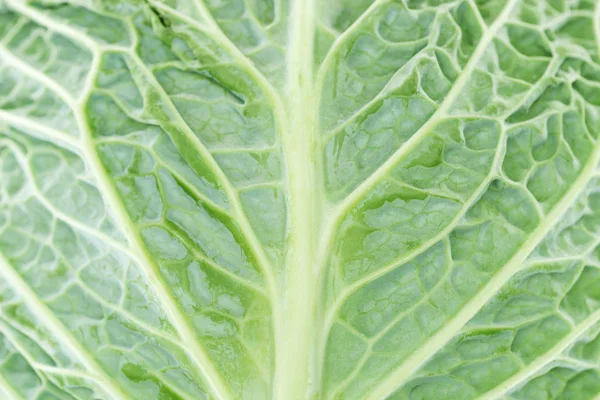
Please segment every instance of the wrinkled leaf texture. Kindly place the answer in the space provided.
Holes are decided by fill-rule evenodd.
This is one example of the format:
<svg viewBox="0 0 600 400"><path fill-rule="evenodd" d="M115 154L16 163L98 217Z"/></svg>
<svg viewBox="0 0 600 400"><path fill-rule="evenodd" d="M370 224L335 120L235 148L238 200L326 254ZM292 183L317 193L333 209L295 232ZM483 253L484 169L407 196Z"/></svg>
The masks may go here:
<svg viewBox="0 0 600 400"><path fill-rule="evenodd" d="M0 0L0 398L9 400L94 399L108 400L227 399L432 399L600 399L600 2L591 0Z"/></svg>

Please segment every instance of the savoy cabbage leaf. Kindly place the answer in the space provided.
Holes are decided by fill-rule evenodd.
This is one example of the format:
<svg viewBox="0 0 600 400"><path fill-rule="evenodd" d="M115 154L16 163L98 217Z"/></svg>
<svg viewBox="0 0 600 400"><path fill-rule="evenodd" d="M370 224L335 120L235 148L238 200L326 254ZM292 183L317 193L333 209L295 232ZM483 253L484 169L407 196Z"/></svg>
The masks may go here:
<svg viewBox="0 0 600 400"><path fill-rule="evenodd" d="M231 399L322 400L600 399L600 1L589 0L0 0L0 400L98 399L103 400Z"/></svg>

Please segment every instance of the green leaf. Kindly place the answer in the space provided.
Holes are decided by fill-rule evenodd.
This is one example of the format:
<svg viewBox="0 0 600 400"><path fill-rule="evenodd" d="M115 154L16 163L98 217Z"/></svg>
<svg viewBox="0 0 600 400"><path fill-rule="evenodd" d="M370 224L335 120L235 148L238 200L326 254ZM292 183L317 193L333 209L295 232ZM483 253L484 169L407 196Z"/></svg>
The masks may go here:
<svg viewBox="0 0 600 400"><path fill-rule="evenodd" d="M53 0L0 0L0 398L11 400L323 399L328 400L600 399L600 2L591 0Z"/></svg>

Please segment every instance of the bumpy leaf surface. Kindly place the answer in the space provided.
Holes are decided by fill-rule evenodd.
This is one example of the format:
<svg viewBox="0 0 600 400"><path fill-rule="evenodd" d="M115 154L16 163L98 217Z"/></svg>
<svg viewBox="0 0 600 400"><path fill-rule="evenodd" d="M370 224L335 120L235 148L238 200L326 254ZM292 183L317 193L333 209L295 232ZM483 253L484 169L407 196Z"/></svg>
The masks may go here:
<svg viewBox="0 0 600 400"><path fill-rule="evenodd" d="M11 400L323 399L328 400L600 399L600 1L589 0L0 0L0 398Z"/></svg>

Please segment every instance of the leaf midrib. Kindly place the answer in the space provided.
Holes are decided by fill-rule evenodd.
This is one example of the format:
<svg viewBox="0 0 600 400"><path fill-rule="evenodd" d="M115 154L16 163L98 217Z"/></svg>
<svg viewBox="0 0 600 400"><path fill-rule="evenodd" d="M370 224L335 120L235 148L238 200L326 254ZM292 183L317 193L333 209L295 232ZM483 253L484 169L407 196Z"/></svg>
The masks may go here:
<svg viewBox="0 0 600 400"><path fill-rule="evenodd" d="M407 152L419 143L420 138L419 137L414 140L411 145L406 144L402 147L383 164L374 174L369 177L368 181L369 183L365 182L365 185L360 185L350 196L345 199L342 203L336 210L338 211L332 219L331 217L331 221L333 221L329 227L330 230L326 230L325 238L326 242L324 243L330 243L331 235L334 231L336 224L343 215L367 192L376 184L377 180L384 176L388 173L389 169L390 168L397 163L398 159L401 158L403 153ZM292 122L289 126L286 122L284 130L287 130L281 134L284 136L284 141L288 140L288 144L285 153L287 155L286 159L290 158L289 159L288 164L288 168L299 169L297 168L301 166L308 167L313 160L312 157L301 157L300 158L296 152L295 143L293 140L294 133L298 133L298 129L288 129L293 123L293 121L297 120L299 115L306 117L307 115L312 113L312 111L303 111L296 113L292 112L290 120ZM434 124L438 122L440 118L447 113L448 109L451 105L455 98L459 95L460 91L466 82L466 78L467 80L469 74L463 72L451 90L447 97L451 97L450 95L452 94L452 98L446 103L446 98L442 104L435 113L439 112L440 114L437 118L434 113L434 115L419 131L415 136L422 135L424 136L430 129ZM313 224L314 222L314 215L311 215L319 210L314 205L319 201L314 199L309 196L303 195L299 197L311 205L310 215L311 224L312 228L309 230L313 231L315 229ZM311 250L308 258L309 262L303 261L296 265L288 265L291 267L296 269L300 266L304 268L309 270L304 272L311 271L314 266L313 263L313 255ZM278 119L280 122L287 121L288 115L288 111L283 111L283 107L280 103L279 106L275 105L273 106L280 111L277 112L279 116ZM297 219L302 217L307 218L307 216L302 213L303 208L291 208L291 214L290 219ZM301 72L307 72L305 65L299 69L292 72L288 75L288 83L293 82L293 78ZM243 62L247 65L250 65L252 70L257 73L257 71L251 63L249 64L246 62L248 61L245 56L238 51L236 56L237 61ZM477 54L477 60L481 57L482 53L478 53L477 49L473 56L465 68L465 69L470 68L474 68L476 63L474 62L472 66L470 62L474 59ZM304 174L304 178L306 178L308 183L308 188L314 188L314 178L309 175ZM300 233L301 241L307 243L311 241L306 234ZM517 0L511 0L506 7L503 13L504 14L508 8L517 3ZM229 50L232 50L232 46L235 47L230 43L228 38L223 35L224 39L228 42ZM387 0L376 0L373 5L377 4L377 5L381 4ZM312 123L300 125L303 126L309 125L314 131L314 121L310 122ZM292 45L292 52L299 51L299 47ZM553 223L549 223L547 224L542 225L549 230ZM486 33L488 41L492 39L494 35ZM311 282L314 283L320 278L318 274L317 277L313 277ZM271 299L274 302L279 302L281 299L275 297ZM594 154L594 158L598 159L598 150L596 149ZM297 87L298 91L305 93L305 89ZM539 233L538 235L533 235L536 239L540 235L543 239L543 233ZM253 243L253 247L261 247L259 243ZM253 76L256 78L257 76L261 79L262 74L258 73L258 75ZM286 331L279 331L277 335L281 335ZM323 262L324 258L319 259L315 261L319 262ZM326 337L321 337L317 340L326 340ZM311 149L313 144L311 139L309 147ZM297 248L292 248L291 252L297 251ZM304 3L304 0L301 0L296 3ZM566 197L565 198L572 194L572 189ZM308 152L304 152L305 156L309 156ZM265 80L261 80L262 83L269 82ZM459 83L461 87L455 90ZM304 158L304 163L297 160L303 159ZM568 207L568 203L561 212ZM310 3L314 3L314 0L310 0ZM276 94L276 98L279 102L279 98ZM589 171L586 169L589 162L586 165L585 171ZM553 215L554 210L549 214ZM385 166L385 169L382 170L380 169ZM281 352L280 347L277 352ZM298 247L304 246L306 244L303 244ZM281 314L285 313L282 309ZM461 79L464 75L464 78L461 82ZM512 258L510 263L508 263L512 265ZM473 299L469 304L470 304L475 300ZM306 51L306 47L302 51ZM574 186L578 186L577 182ZM304 326L304 328L308 328L308 326ZM411 365L411 369L415 367ZM288 179L289 182L293 179ZM345 36L348 31L344 33ZM331 53L327 56L330 57ZM218 25L214 24L216 25L218 30ZM296 85L292 83L292 86ZM283 147L286 147L285 143ZM580 177L583 175L583 171ZM577 181L579 183L579 177ZM562 200L560 204L563 204ZM521 252L517 253L521 255ZM294 257L293 260L297 260ZM294 200L292 200L293 205ZM486 289L488 286L486 284ZM245 62L242 59L246 60ZM502 284L499 284L500 287ZM272 94L275 92L271 92ZM317 269L319 268L317 265ZM293 274L290 276L294 276ZM589 175L588 178L589 181Z"/></svg>
<svg viewBox="0 0 600 400"><path fill-rule="evenodd" d="M314 257L315 232L318 228L317 221L321 193L315 188L315 126L316 110L314 102L314 86L313 77L315 18L316 0L311 0L293 1L290 13L289 47L285 92L287 103L287 117L279 127L282 141L288 190L287 240L285 277L281 297L274 300L282 303L282 307L278 310L281 314L275 318L276 349L275 374L273 398L289 400L306 399L314 388L314 361L313 356L315 315L318 299L320 276Z"/></svg>

